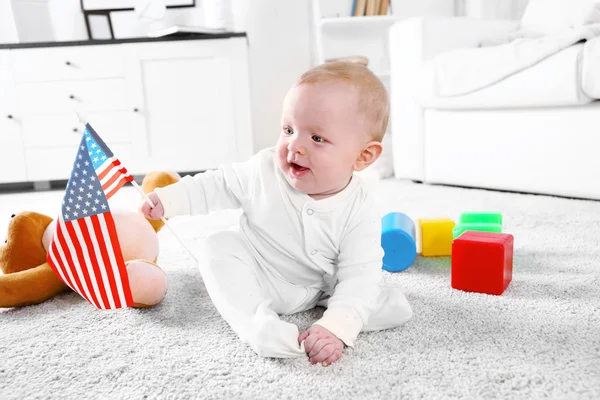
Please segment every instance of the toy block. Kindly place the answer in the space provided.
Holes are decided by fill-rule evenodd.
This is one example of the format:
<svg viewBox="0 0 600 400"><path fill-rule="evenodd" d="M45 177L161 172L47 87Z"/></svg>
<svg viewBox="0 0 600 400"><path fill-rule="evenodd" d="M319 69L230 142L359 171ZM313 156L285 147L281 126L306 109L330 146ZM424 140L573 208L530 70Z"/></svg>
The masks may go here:
<svg viewBox="0 0 600 400"><path fill-rule="evenodd" d="M469 230L472 231L482 231L500 233L502 232L502 215L499 213L484 213L480 212L478 213L463 213L460 215L458 224L453 228L453 237L455 238L459 237L462 233Z"/></svg>
<svg viewBox="0 0 600 400"><path fill-rule="evenodd" d="M382 233L381 244L384 250L383 269L390 272L398 272L406 269L413 263L416 256L416 229L413 220L405 214L397 212L393 212L386 215L382 218Z"/></svg>
<svg viewBox="0 0 600 400"><path fill-rule="evenodd" d="M420 229L421 243L421 254L426 257L433 256L450 256L452 251L453 229L455 225L454 221L448 218L443 218L441 219L418 219Z"/></svg>
<svg viewBox="0 0 600 400"><path fill-rule="evenodd" d="M451 287L465 291L501 295L512 280L513 252L514 241L513 236L509 234L477 231L467 231L453 241L452 248L451 277Z"/></svg>

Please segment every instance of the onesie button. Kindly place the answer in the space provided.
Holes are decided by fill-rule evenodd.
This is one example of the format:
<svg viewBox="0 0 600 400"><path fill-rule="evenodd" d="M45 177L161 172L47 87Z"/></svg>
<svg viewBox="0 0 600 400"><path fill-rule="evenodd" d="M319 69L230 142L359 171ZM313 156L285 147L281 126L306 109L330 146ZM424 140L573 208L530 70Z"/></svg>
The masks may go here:
<svg viewBox="0 0 600 400"><path fill-rule="evenodd" d="M309 209L307 211L308 216L309 215L313 215L314 211L315 210Z"/></svg>
<svg viewBox="0 0 600 400"><path fill-rule="evenodd" d="M315 255L317 252L317 250L312 250L311 253L311 255Z"/></svg>

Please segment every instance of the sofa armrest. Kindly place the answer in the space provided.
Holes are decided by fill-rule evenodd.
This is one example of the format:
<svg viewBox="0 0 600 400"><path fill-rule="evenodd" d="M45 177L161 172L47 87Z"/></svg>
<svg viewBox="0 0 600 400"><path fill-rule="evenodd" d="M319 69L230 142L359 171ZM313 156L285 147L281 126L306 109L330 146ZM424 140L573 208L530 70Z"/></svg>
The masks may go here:
<svg viewBox="0 0 600 400"><path fill-rule="evenodd" d="M582 89L587 96L594 99L600 99L600 37L596 37L586 42L584 46L582 65Z"/></svg>
<svg viewBox="0 0 600 400"><path fill-rule="evenodd" d="M519 21L473 19L457 17L431 17L406 19L395 23L389 30L391 121L394 173L397 178L406 178L421 181L425 180L424 156L424 125L423 110L418 104L416 97L419 87L419 78L422 72L424 63L430 60L439 54L453 49L479 46L484 40L511 35L519 28Z"/></svg>

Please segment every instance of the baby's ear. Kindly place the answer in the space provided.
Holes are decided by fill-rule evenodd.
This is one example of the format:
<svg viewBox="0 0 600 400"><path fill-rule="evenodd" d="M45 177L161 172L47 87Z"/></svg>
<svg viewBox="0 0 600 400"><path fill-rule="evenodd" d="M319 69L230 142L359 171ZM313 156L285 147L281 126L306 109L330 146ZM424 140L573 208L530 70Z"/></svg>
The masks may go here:
<svg viewBox="0 0 600 400"><path fill-rule="evenodd" d="M354 166L354 171L361 171L363 170L372 164L378 159L382 152L382 144L378 141L372 141L367 143L366 147L362 150L357 159Z"/></svg>

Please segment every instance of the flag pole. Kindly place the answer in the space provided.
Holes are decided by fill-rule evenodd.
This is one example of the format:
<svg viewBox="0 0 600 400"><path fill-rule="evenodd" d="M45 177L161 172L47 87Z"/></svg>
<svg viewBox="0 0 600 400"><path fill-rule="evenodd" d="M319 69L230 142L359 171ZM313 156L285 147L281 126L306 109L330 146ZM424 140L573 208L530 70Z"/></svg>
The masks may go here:
<svg viewBox="0 0 600 400"><path fill-rule="evenodd" d="M178 236L168 223L166 219L163 217L161 217L162 222L167 226L172 233L181 244L188 252L193 259L198 263L198 261L194 255L179 236ZM155 206L149 198L146 193L144 193L142 189L137 183L135 180L130 181L133 185L138 191L149 205L153 208L155 207Z"/></svg>

